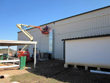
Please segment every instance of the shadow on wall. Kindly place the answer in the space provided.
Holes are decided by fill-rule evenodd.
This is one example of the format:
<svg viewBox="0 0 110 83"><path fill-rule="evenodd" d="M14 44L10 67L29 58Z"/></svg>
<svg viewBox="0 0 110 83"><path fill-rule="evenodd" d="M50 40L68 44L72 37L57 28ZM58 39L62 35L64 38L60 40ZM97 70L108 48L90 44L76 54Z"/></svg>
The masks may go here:
<svg viewBox="0 0 110 83"><path fill-rule="evenodd" d="M50 61L45 61L39 62L37 63L37 67L36 69L26 70L37 75L44 76L47 78L52 78L62 82L75 83L109 83L110 81L110 76L108 75L99 74L93 73L88 72L90 71L86 71L83 69L78 68L80 69L74 69L73 66L69 66L69 68L65 69L64 66L64 61L62 60L48 60ZM29 67L33 67L33 62L29 62L31 63L27 63L28 68Z"/></svg>

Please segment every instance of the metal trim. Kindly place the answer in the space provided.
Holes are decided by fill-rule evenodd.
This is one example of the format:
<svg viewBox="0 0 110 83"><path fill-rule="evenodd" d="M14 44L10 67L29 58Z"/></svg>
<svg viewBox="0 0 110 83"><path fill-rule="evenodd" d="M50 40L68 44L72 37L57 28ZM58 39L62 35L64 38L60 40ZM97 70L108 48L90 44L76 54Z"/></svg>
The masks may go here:
<svg viewBox="0 0 110 83"><path fill-rule="evenodd" d="M71 40L81 39L94 38L101 37L105 37L110 36L110 34L105 34L101 35L97 35L91 36L79 37L72 38L62 39L62 41Z"/></svg>

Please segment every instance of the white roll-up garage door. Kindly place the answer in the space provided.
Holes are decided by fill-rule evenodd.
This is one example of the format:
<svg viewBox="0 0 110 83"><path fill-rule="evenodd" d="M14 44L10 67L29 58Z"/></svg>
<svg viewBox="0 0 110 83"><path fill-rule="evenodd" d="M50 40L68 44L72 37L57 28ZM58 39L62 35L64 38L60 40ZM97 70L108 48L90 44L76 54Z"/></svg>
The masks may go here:
<svg viewBox="0 0 110 83"><path fill-rule="evenodd" d="M110 68L110 36L106 37L104 37L90 38L82 39L68 40L65 41L65 63L69 64L82 65L93 66L97 67L97 66L99 67Z"/></svg>

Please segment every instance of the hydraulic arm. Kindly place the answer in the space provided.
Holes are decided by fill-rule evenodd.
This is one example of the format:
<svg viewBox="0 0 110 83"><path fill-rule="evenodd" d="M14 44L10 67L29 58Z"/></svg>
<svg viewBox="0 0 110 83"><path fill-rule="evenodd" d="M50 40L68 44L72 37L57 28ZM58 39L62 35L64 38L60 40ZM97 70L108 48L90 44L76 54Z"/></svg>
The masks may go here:
<svg viewBox="0 0 110 83"><path fill-rule="evenodd" d="M49 34L49 29L47 25L43 30L40 26L27 25L21 24L17 24L17 27L31 40L29 41L33 41L33 37L22 27L27 27L27 28L31 27L34 28L38 28L41 32L43 34ZM25 45L21 50L21 51L26 50L29 46L30 45Z"/></svg>
<svg viewBox="0 0 110 83"><path fill-rule="evenodd" d="M33 41L33 37L22 27L24 26L28 28L30 27L27 25L21 24L17 24L17 27L30 39L30 41Z"/></svg>

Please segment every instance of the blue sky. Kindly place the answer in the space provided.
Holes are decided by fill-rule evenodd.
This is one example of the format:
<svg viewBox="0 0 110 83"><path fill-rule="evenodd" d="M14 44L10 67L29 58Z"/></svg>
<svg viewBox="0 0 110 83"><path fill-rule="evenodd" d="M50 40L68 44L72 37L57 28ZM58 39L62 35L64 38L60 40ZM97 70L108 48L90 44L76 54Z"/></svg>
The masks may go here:
<svg viewBox="0 0 110 83"><path fill-rule="evenodd" d="M21 23L21 24L34 25L38 26L44 24L54 21L71 16L75 15L89 11L103 7L110 5L110 0L0 0L0 40L17 40L17 36L18 36L17 32L20 31L16 26L16 24ZM12 49L16 49L16 47L11 47Z"/></svg>

